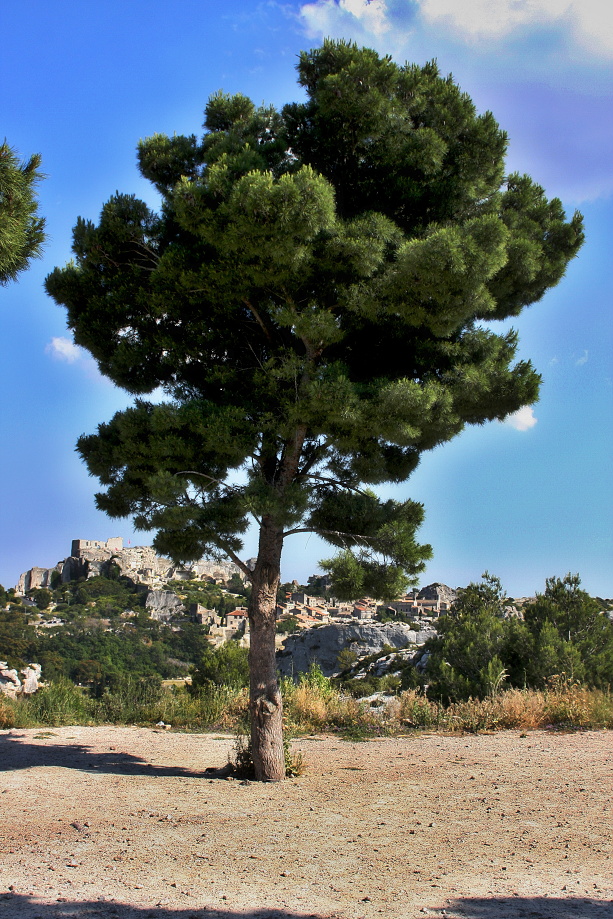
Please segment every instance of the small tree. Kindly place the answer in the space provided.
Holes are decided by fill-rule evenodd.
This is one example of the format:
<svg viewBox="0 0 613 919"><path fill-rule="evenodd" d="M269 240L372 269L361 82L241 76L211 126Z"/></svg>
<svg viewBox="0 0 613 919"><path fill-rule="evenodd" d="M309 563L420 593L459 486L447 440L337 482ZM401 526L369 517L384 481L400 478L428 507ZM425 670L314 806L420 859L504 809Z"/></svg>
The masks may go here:
<svg viewBox="0 0 613 919"><path fill-rule="evenodd" d="M526 625L534 637L537 652L529 664L534 672L534 682L543 682L554 673L564 672L569 678L575 678L603 688L611 685L613 681L613 622L603 613L601 604L580 587L581 581L579 575L569 573L563 578L554 577L546 579L546 587L543 594L537 594L536 602L527 606L524 613ZM546 661L553 661L548 671Z"/></svg>
<svg viewBox="0 0 613 919"><path fill-rule="evenodd" d="M485 572L480 583L472 583L462 590L450 613L439 619L436 637L429 640L426 646L430 653L426 670L430 695L447 702L453 700L495 693L506 677L506 671L502 660L507 631L504 615L505 594L498 578Z"/></svg>
<svg viewBox="0 0 613 919"><path fill-rule="evenodd" d="M565 674L567 678L603 688L611 684L613 676L613 623L600 610L599 604L581 589L579 575L547 579L544 594L537 594L536 602L525 605L522 619L514 616L504 618L505 597L498 579L486 573L482 584L471 584L461 592L452 612L439 620L438 635L426 644L430 652L426 670L430 696L448 701L496 693L503 684L523 688L543 689L554 676Z"/></svg>
<svg viewBox="0 0 613 919"><path fill-rule="evenodd" d="M40 610L47 610L53 598L53 592L47 588L37 588L32 594L32 598Z"/></svg>
<svg viewBox="0 0 613 919"><path fill-rule="evenodd" d="M36 185L42 176L39 170L41 158L37 153L26 162L20 163L15 151L5 142L0 145L0 285L5 285L10 281L15 280L19 273L27 267L31 258L40 256L44 240L44 220L38 216L38 204L36 196Z"/></svg>
<svg viewBox="0 0 613 919"><path fill-rule="evenodd" d="M249 580L252 747L257 778L280 781L284 774L281 701L275 666L275 608L283 543L292 533L315 532L341 551L327 566L336 596L394 596L422 571L431 548L415 542L424 509L413 501L379 501L371 486L407 480L423 452L457 435L465 425L502 417L537 399L539 378L529 362L514 363L517 335L491 331L490 321L516 315L558 281L583 240L580 214L567 223L561 204L524 176L504 176L505 136L490 113L478 116L470 99L432 64L401 66L353 44L326 42L322 48L301 55L298 70L308 101L282 109L258 108L245 96L213 95L206 106L204 138L155 135L139 144L139 168L163 197L159 214L132 196L117 194L104 206L98 225L79 218L74 231L74 262L48 276L47 291L66 308L75 340L94 355L102 372L136 396L163 387L170 400L162 405L141 400L78 442L78 450L105 488L96 505L114 517L133 515L138 528L157 531L154 547L176 559L228 556ZM241 561L242 534L255 519L260 539L253 571Z"/></svg>
<svg viewBox="0 0 613 919"><path fill-rule="evenodd" d="M277 633L282 634L291 634L299 630L299 620L294 616L289 616L288 618L277 621L276 628Z"/></svg>
<svg viewBox="0 0 613 919"><path fill-rule="evenodd" d="M235 688L242 688L249 684L248 650L235 641L228 641L216 648L209 648L205 650L199 663L193 671L191 690L199 690L210 685L227 686Z"/></svg>

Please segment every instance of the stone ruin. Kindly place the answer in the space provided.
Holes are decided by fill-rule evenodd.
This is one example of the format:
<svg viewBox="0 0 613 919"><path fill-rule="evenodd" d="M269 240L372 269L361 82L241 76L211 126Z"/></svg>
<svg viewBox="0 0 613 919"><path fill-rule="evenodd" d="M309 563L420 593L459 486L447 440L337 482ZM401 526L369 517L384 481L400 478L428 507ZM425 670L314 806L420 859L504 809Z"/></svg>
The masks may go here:
<svg viewBox="0 0 613 919"><path fill-rule="evenodd" d="M113 566L122 575L130 578L134 583L160 588L168 580L211 579L227 581L236 573L244 580L244 573L233 563L203 559L183 566L177 566L169 559L157 556L155 550L149 546L124 547L122 537L114 537L105 541L95 540L73 540L71 546L71 556L59 561L53 568L33 567L21 575L15 592L22 597L35 588L47 588L83 577L88 578L100 575L108 576Z"/></svg>

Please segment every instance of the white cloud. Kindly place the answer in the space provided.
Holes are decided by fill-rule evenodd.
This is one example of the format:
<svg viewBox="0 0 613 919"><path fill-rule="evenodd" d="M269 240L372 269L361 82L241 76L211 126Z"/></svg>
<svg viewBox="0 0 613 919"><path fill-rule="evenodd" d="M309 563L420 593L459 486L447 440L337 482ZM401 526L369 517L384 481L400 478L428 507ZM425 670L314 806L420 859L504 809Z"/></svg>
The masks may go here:
<svg viewBox="0 0 613 919"><path fill-rule="evenodd" d="M588 351L584 349L583 355L576 360L575 362L575 366L581 366L587 363L587 362L589 358Z"/></svg>
<svg viewBox="0 0 613 919"><path fill-rule="evenodd" d="M415 22L416 12L424 25L446 30L456 37L472 43L482 40L502 40L516 32L545 27L563 28L571 37L571 44L576 44L591 54L609 56L613 54L613 16L608 16L601 0L367 0L366 0L317 0L301 5L300 14L310 36L359 37L360 33L379 38L384 35L395 40L406 40Z"/></svg>
<svg viewBox="0 0 613 919"><path fill-rule="evenodd" d="M420 0L420 8L424 19L430 22L443 20L470 39L481 38L500 38L523 26L540 25L565 15L573 4L573 0L508 0L472 0L468 4L462 0Z"/></svg>
<svg viewBox="0 0 613 919"><path fill-rule="evenodd" d="M65 361L69 363L73 363L83 358L83 351L70 339L63 337L53 337L45 348L45 353L49 354L55 359Z"/></svg>
<svg viewBox="0 0 613 919"><path fill-rule="evenodd" d="M519 431L525 431L530 429L537 424L537 419L531 406L525 406L517 411L509 415L505 418L503 423L508 425Z"/></svg>
<svg viewBox="0 0 613 919"><path fill-rule="evenodd" d="M300 17L309 36L319 38L327 37L352 39L374 44L385 35L388 46L393 36L390 35L391 26L388 15L388 0L315 0L315 2L303 4L300 9Z"/></svg>
<svg viewBox="0 0 613 919"><path fill-rule="evenodd" d="M422 17L429 23L448 24L471 41L482 39L501 39L518 30L561 25L569 28L574 40L592 53L613 54L613 17L607 16L601 0L471 0L467 3L463 0L419 0Z"/></svg>
<svg viewBox="0 0 613 919"><path fill-rule="evenodd" d="M387 10L385 0L340 0L340 5L349 13L354 16L370 31L379 36L390 29L386 16Z"/></svg>

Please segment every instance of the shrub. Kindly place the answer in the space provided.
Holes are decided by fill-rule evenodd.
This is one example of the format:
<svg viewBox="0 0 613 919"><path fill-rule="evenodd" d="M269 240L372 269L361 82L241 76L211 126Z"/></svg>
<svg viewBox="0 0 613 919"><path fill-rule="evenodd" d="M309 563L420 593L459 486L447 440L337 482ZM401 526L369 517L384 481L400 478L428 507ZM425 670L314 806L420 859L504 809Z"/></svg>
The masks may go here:
<svg viewBox="0 0 613 919"><path fill-rule="evenodd" d="M204 687L212 685L241 688L249 685L248 649L240 645L235 641L228 641L216 648L206 649L199 664L193 669L192 676L191 692L197 693Z"/></svg>
<svg viewBox="0 0 613 919"><path fill-rule="evenodd" d="M8 729L15 726L15 711L14 706L9 699L2 695L0 695L0 729Z"/></svg>
<svg viewBox="0 0 613 919"><path fill-rule="evenodd" d="M390 714L398 721L399 725L411 728L431 728L439 725L443 719L443 709L439 704L431 701L413 689L402 692L392 706Z"/></svg>
<svg viewBox="0 0 613 919"><path fill-rule="evenodd" d="M28 699L24 699L20 707L20 711L29 722L37 725L56 726L91 723L92 717L92 708L90 700L86 697L82 691L66 678L60 677L41 689ZM27 726L22 723L17 726Z"/></svg>

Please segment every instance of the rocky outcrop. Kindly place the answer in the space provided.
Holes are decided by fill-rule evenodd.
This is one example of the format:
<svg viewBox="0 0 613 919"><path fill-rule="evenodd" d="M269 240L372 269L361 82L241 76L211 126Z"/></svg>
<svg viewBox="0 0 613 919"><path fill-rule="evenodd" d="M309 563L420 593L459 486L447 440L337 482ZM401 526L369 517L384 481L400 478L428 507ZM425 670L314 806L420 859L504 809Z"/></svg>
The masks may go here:
<svg viewBox="0 0 613 919"><path fill-rule="evenodd" d="M155 550L149 546L123 547L121 538L116 537L105 542L92 540L73 540L69 557L58 562L54 568L43 568L35 567L21 574L15 591L22 596L31 590L40 587L51 587L53 572L57 572L59 579L64 583L83 577L108 576L113 568L121 575L129 578L135 583L159 588L168 581L212 578L218 581L227 581L237 574L244 580L243 572L231 562L203 560L180 566L175 565L170 559L157 556Z"/></svg>
<svg viewBox="0 0 613 919"><path fill-rule="evenodd" d="M289 636L286 640L282 651L277 652L277 666L283 676L293 676L308 670L311 663L316 661L326 676L331 676L339 672L338 658L341 651L347 649L355 652L359 658L380 652L386 645L398 649L406 648L415 650L435 634L434 629L413 630L408 624L390 622L383 624L371 623L365 624L364 623L328 624L317 627Z"/></svg>
<svg viewBox="0 0 613 919"><path fill-rule="evenodd" d="M161 621L167 621L185 612L185 607L181 599L172 591L153 590L148 592L145 604L151 618Z"/></svg>
<svg viewBox="0 0 613 919"><path fill-rule="evenodd" d="M87 576L87 567L84 561L78 557L70 556L63 561L62 568L62 583L66 583L72 580Z"/></svg>
<svg viewBox="0 0 613 919"><path fill-rule="evenodd" d="M28 591L40 588L51 588L53 572L57 572L58 578L61 578L63 562L58 562L57 566L50 568L34 567L21 574L18 584L16 586L16 592L21 596L25 595Z"/></svg>
<svg viewBox="0 0 613 919"><path fill-rule="evenodd" d="M34 693L38 690L41 676L41 666L38 664L31 664L18 672L14 669L9 668L7 662L0 661L0 693L6 695L13 697L24 694L30 695Z"/></svg>
<svg viewBox="0 0 613 919"><path fill-rule="evenodd" d="M447 585L436 582L423 588L418 592L417 599L422 600L437 601L441 603L452 604L458 598L458 592L454 589L447 586Z"/></svg>

